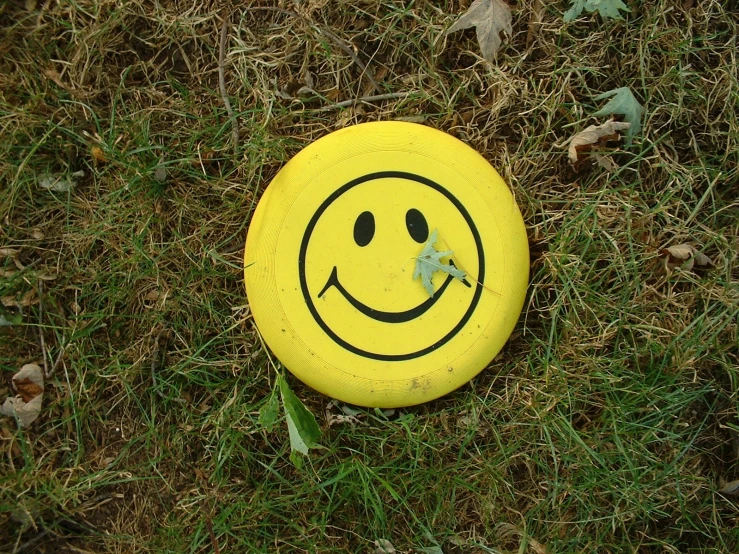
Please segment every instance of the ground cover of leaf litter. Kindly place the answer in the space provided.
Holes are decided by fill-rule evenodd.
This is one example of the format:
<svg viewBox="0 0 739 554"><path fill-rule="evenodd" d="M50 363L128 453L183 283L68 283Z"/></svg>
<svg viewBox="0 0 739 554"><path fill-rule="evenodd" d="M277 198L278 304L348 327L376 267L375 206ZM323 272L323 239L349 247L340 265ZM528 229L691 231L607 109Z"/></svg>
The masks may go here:
<svg viewBox="0 0 739 554"><path fill-rule="evenodd" d="M736 1L667 0L629 1L621 22L584 11L567 23L562 17L572 3L526 0L512 4L512 22L498 21L500 46L484 60L474 27L447 32L470 7L470 2L413 0L253 2L250 7L213 2L13 1L0 4L0 293L1 403L11 398L0 419L0 550L11 552L681 552L739 551L739 465L737 208L739 144ZM524 215L531 248L531 279L524 311L510 341L490 367L462 389L427 405L392 411L354 410L315 393L287 375L287 383L319 421L321 448L292 456L284 416L268 431L260 423L260 409L274 414L276 373L251 324L240 267L249 217L265 186L288 159L318 137L354 123L390 119L419 122L450 133L479 151L498 169L513 191ZM641 127L626 147L628 129L596 114L613 98L597 96L626 87L644 108ZM219 59L228 100L227 111L219 82ZM23 420L12 415L13 406L23 406Z"/></svg>

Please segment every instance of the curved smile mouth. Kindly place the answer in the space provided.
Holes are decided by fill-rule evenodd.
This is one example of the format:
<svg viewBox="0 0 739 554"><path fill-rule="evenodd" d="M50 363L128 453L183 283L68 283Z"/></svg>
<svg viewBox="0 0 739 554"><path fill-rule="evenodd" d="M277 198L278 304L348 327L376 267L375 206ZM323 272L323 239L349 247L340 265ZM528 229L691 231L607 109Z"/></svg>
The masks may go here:
<svg viewBox="0 0 739 554"><path fill-rule="evenodd" d="M443 294L451 282L455 278L449 274L440 288L435 292L434 296L429 298L425 301L411 309L399 312L391 312L374 309L361 302L348 292L340 282L338 276L337 268L336 265L321 292L317 295L320 299L332 286L336 288L348 302L363 314L375 320L387 323L401 323L409 321L421 316L433 306ZM465 278L462 283L469 288L471 286ZM450 261L450 265L455 265Z"/></svg>

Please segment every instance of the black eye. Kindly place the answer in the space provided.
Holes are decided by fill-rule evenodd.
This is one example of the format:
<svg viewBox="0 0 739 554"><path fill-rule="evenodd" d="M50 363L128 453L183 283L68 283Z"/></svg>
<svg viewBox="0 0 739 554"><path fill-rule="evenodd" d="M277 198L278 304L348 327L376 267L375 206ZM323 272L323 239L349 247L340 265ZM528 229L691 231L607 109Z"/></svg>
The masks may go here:
<svg viewBox="0 0 739 554"><path fill-rule="evenodd" d="M374 236L375 228L375 222L373 214L368 211L364 211L358 216L354 226L354 239L357 245L361 247L368 245Z"/></svg>
<svg viewBox="0 0 739 554"><path fill-rule="evenodd" d="M406 226L411 237L418 243L423 243L428 239L429 231L428 225L422 213L416 209L410 209L406 214Z"/></svg>

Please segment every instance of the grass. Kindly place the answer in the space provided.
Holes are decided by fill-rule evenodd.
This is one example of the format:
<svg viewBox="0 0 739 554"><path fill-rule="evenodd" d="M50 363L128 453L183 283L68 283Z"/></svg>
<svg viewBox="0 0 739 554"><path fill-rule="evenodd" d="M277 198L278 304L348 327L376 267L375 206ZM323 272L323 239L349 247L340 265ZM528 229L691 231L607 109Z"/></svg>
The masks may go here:
<svg viewBox="0 0 739 554"><path fill-rule="evenodd" d="M221 5L80 0L73 2L11 2L0 5L0 208L0 246L18 251L1 259L3 303L24 315L21 324L0 328L0 364L5 380L23 364L65 354L45 390L43 414L30 429L19 429L6 417L0 423L0 543L4 552L373 552L376 540L387 539L401 552L419 552L437 541L445 553L510 552L738 552L739 502L718 492L721 480L739 479L739 274L737 266L739 133L736 2L633 1L625 22L605 22L593 15L566 26L560 18L568 3L546 3L532 43L526 41L534 1L517 2L512 36L491 66L479 58L473 31L443 35L468 2L389 1L303 2L297 9L310 23L278 11L234 9L227 48L226 83L242 136L235 145L217 83ZM292 465L284 422L268 434L257 421L275 378L250 319L240 268L248 221L264 187L289 158L320 136L353 123L407 117L453 134L482 153L508 181L525 216L532 253L531 284L519 326L499 358L467 386L434 402L386 415L365 409L357 425L328 423L329 399L289 380L323 427L323 449L313 451L301 470ZM612 154L619 167L612 175L596 167L574 172L559 144L589 124L596 94L628 85L645 106L644 128L632 147ZM322 28L351 43L386 93L407 93L406 97L335 110L331 103L377 93L344 50ZM665 270L660 248L686 242L695 244L716 263L706 271ZM54 193L37 186L43 174L66 174L85 170L75 189ZM152 382L151 365L162 329L168 331L166 364ZM285 99L304 84L309 70L320 99Z"/></svg>

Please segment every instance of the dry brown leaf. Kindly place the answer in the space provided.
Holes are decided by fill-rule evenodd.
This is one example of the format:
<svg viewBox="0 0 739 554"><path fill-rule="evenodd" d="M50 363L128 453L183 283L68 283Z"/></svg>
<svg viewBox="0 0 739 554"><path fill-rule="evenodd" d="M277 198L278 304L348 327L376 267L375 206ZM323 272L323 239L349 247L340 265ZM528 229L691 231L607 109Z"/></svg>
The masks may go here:
<svg viewBox="0 0 739 554"><path fill-rule="evenodd" d="M526 534L527 545L537 554L548 554L548 549L542 544L514 525L507 523L501 523L496 526L501 539L510 539L516 536L523 538Z"/></svg>
<svg viewBox="0 0 739 554"><path fill-rule="evenodd" d="M602 153L597 152L593 152L592 156L594 163L598 165L610 173L615 171L619 168L614 161L608 156Z"/></svg>
<svg viewBox="0 0 739 554"><path fill-rule="evenodd" d="M722 482L722 485L718 492L725 495L739 495L739 480L728 482Z"/></svg>
<svg viewBox="0 0 739 554"><path fill-rule="evenodd" d="M0 408L0 414L16 417L20 427L29 427L40 413L43 399L43 371L37 364L25 364L12 378L13 387L16 392L16 396L7 398L5 402Z"/></svg>
<svg viewBox="0 0 739 554"><path fill-rule="evenodd" d="M353 428L364 423L359 419L365 414L360 410L356 410L345 405L341 405L336 401L332 400L327 405L325 413L327 422L329 427L342 424L348 424ZM335 414L332 410L336 408L343 413Z"/></svg>
<svg viewBox="0 0 739 554"><path fill-rule="evenodd" d="M679 266L688 271L696 267L711 267L714 265L712 261L709 257L698 250L690 244L681 244L666 248L661 251L665 258L665 264L667 269L673 269Z"/></svg>
<svg viewBox="0 0 739 554"><path fill-rule="evenodd" d="M19 252L19 250L12 248L0 247L0 257L16 257Z"/></svg>
<svg viewBox="0 0 739 554"><path fill-rule="evenodd" d="M476 32L482 55L488 61L493 62L496 54L501 45L500 31L504 31L508 36L512 36L512 14L509 6L501 0L475 0L465 14L447 31L446 35L461 30L476 27Z"/></svg>
<svg viewBox="0 0 739 554"><path fill-rule="evenodd" d="M325 97L329 100L333 102L337 102L341 94L341 92L339 88L334 88L325 93Z"/></svg>
<svg viewBox="0 0 739 554"><path fill-rule="evenodd" d="M158 290L151 290L144 296L144 300L151 302L154 302L158 300L160 296L160 294Z"/></svg>
<svg viewBox="0 0 739 554"><path fill-rule="evenodd" d="M38 228L33 228L31 232L31 237L37 240L43 240L45 236L43 232Z"/></svg>
<svg viewBox="0 0 739 554"><path fill-rule="evenodd" d="M43 71L43 74L58 86L63 89L69 91L69 87L61 80L61 76L55 69L50 68Z"/></svg>
<svg viewBox="0 0 739 554"><path fill-rule="evenodd" d="M13 433L7 426L3 425L0 429L0 446L3 442L7 442L9 445L9 453L12 457L17 458L22 456L22 451L18 444L18 441L16 441Z"/></svg>
<svg viewBox="0 0 739 554"><path fill-rule="evenodd" d="M304 79L306 86L310 89L314 89L315 87L315 81L313 73L308 70L306 70L304 74Z"/></svg>
<svg viewBox="0 0 739 554"><path fill-rule="evenodd" d="M97 161L102 163L107 162L107 158L105 154L101 148L97 146L93 146L91 149L91 153L94 159Z"/></svg>
<svg viewBox="0 0 739 554"><path fill-rule="evenodd" d="M83 177L86 173L82 170L71 173L68 179L61 174L45 174L40 177L38 183L40 187L49 190L56 192L65 192L69 191L77 185L77 179Z"/></svg>
<svg viewBox="0 0 739 554"><path fill-rule="evenodd" d="M15 295L8 295L0 298L0 304L7 308L16 308L21 312L20 308L27 307L38 304L39 300L35 290L30 290L23 295L19 301Z"/></svg>
<svg viewBox="0 0 739 554"><path fill-rule="evenodd" d="M605 123L597 126L592 125L572 137L569 142L568 157L571 163L575 163L579 161L578 154L581 151L586 150L597 144L603 144L606 142L620 139L619 131L628 129L632 125L627 122L619 122L610 120Z"/></svg>
<svg viewBox="0 0 739 554"><path fill-rule="evenodd" d="M375 547L375 554L394 554L397 552L395 548L391 542L386 539L379 539L374 541Z"/></svg>
<svg viewBox="0 0 739 554"><path fill-rule="evenodd" d="M23 294L20 301L16 304L22 307L28 307L32 305L35 305L39 303L39 299L36 293L36 290L32 289Z"/></svg>
<svg viewBox="0 0 739 554"><path fill-rule="evenodd" d="M328 427L335 425L349 424L353 429L357 426L362 424L361 420L354 416L350 416L340 415L331 414L327 419Z"/></svg>
<svg viewBox="0 0 739 554"><path fill-rule="evenodd" d="M41 381L41 386L27 377L23 378L16 378L12 380L17 394L21 397L23 401L27 403L37 396L43 393L43 381Z"/></svg>
<svg viewBox="0 0 739 554"><path fill-rule="evenodd" d="M158 182L159 183L163 183L166 181L168 173L165 167L158 167L155 171L153 177L154 175L154 180Z"/></svg>
<svg viewBox="0 0 739 554"><path fill-rule="evenodd" d="M308 0L306 1L296 2L294 7L296 12L310 19L313 15L314 12L323 8L328 4L330 0Z"/></svg>
<svg viewBox="0 0 739 554"><path fill-rule="evenodd" d="M706 255L698 251L694 253L695 264L700 267L709 267L714 265L711 259Z"/></svg>
<svg viewBox="0 0 739 554"><path fill-rule="evenodd" d="M424 115L410 115L408 116L400 116L393 119L396 121L406 122L413 123L424 123L428 117Z"/></svg>
<svg viewBox="0 0 739 554"><path fill-rule="evenodd" d="M687 260L691 258L695 249L690 245L686 244L678 245L666 248L663 253L677 259L682 260Z"/></svg>

